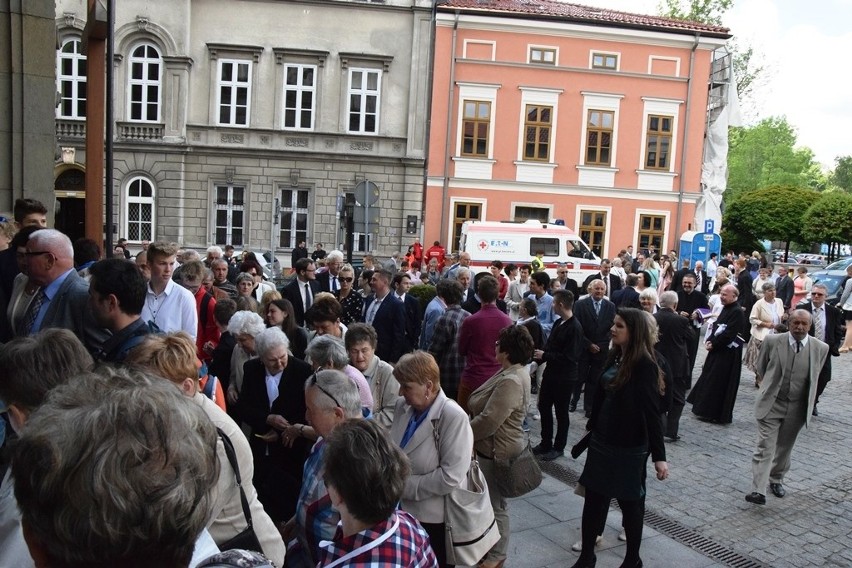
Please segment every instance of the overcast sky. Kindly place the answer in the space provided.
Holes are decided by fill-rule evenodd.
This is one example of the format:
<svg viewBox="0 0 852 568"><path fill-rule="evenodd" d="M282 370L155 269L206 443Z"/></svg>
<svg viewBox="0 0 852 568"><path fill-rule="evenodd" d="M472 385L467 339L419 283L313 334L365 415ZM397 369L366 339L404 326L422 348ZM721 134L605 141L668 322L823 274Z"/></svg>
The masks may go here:
<svg viewBox="0 0 852 568"><path fill-rule="evenodd" d="M798 132L798 144L813 149L818 161L827 167L833 167L835 156L852 154L852 79L849 75L849 57L852 51L852 0L735 0L734 5L723 21L739 41L753 46L765 68L763 80L755 88L755 104L744 108L747 124L767 117L785 115ZM573 0L579 4L591 5L636 13L657 14L658 0Z"/></svg>

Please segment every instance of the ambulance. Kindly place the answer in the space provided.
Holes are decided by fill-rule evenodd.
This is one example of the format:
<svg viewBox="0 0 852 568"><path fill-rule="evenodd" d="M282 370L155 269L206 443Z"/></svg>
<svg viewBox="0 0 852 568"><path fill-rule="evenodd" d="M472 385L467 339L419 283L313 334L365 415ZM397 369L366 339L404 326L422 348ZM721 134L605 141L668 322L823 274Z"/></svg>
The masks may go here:
<svg viewBox="0 0 852 568"><path fill-rule="evenodd" d="M599 272L601 260L574 231L563 225L543 222L535 220L528 220L523 222L499 221L467 221L462 224L459 250L470 253L471 259L471 267L474 273L486 271L493 260L501 260L504 264L512 263L516 265L529 264L538 251L542 251L545 270L551 277L555 277L557 265L563 263L567 265L569 277L581 285L589 275Z"/></svg>

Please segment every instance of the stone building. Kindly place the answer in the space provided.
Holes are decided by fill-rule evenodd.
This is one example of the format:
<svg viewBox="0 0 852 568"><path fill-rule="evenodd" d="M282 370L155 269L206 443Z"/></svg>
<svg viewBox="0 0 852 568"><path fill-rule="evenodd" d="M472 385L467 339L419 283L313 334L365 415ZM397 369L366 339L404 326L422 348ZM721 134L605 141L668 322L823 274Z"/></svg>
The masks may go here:
<svg viewBox="0 0 852 568"><path fill-rule="evenodd" d="M373 226L369 243L363 234L356 234L356 249L387 254L404 246L413 235L406 235L407 221L414 216L417 231L422 208L431 38L431 3L427 0L356 1L352 0L123 0L117 3L115 31L115 166L113 174L117 235L133 242L152 239L171 239L190 247L231 244L239 248L288 250L302 240L340 247L344 241L344 208L359 180L377 184L381 222ZM86 15L86 0L56 0L57 89L61 95L56 117L57 139L62 151L55 170L59 211L56 224L73 235L85 195L80 182L85 171L86 61L80 43Z"/></svg>

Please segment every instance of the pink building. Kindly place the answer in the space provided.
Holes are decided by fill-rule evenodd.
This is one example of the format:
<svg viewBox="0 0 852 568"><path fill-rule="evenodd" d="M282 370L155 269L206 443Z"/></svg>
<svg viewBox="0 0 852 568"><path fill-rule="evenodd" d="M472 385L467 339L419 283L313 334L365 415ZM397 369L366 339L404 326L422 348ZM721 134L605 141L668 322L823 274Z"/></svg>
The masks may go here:
<svg viewBox="0 0 852 568"><path fill-rule="evenodd" d="M708 107L708 87L714 50L723 46L730 35L726 28L586 7L549 0L451 0L437 7L434 76L425 217L425 243L439 240L455 250L462 222L469 219L491 220L560 219L573 229L602 257L610 257L629 244L640 250L653 243L659 251L676 247L681 233L692 228L696 203L701 194L700 182Z"/></svg>

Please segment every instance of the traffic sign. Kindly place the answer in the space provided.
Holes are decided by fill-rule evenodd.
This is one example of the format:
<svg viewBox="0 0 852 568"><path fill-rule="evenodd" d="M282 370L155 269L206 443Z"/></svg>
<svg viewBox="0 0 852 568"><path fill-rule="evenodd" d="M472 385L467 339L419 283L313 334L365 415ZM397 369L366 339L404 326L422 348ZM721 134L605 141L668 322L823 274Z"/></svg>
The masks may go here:
<svg viewBox="0 0 852 568"><path fill-rule="evenodd" d="M712 219L705 219L704 224L704 233L709 234L710 234L714 233L715 225L715 221Z"/></svg>

